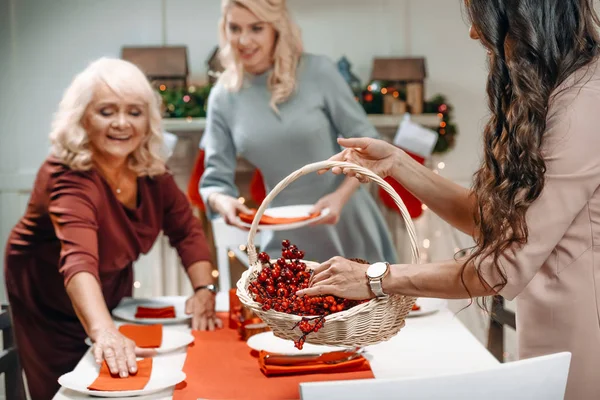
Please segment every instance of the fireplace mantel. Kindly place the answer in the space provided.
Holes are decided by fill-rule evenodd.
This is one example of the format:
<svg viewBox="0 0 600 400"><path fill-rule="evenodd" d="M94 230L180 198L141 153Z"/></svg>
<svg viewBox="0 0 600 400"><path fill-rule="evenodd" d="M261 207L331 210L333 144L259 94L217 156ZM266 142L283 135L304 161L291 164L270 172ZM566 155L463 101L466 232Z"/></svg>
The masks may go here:
<svg viewBox="0 0 600 400"><path fill-rule="evenodd" d="M177 134L184 132L193 132L204 131L206 124L206 118L167 118L163 123L165 130ZM395 131L404 117L404 115L386 115L372 114L368 116L369 121L379 130L387 130L392 129ZM411 120L422 125L430 127L437 127L441 120L438 114L422 114L418 115L411 115Z"/></svg>

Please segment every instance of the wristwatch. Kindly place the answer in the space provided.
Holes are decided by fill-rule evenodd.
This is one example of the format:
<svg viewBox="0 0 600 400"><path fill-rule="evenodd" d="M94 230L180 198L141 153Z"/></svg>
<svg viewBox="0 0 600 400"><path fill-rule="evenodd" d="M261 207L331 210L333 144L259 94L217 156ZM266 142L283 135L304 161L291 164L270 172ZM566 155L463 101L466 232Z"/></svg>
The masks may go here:
<svg viewBox="0 0 600 400"><path fill-rule="evenodd" d="M389 273L390 264L386 262L378 262L369 266L366 272L366 275L368 279L371 290L375 295L376 297L380 298L388 296L383 292L382 285L382 281L385 276Z"/></svg>
<svg viewBox="0 0 600 400"><path fill-rule="evenodd" d="M207 290L214 294L218 293L217 292L217 289L215 285L214 284L210 284L208 285L202 285L195 288L194 287L194 292L199 292L197 291L205 289Z"/></svg>

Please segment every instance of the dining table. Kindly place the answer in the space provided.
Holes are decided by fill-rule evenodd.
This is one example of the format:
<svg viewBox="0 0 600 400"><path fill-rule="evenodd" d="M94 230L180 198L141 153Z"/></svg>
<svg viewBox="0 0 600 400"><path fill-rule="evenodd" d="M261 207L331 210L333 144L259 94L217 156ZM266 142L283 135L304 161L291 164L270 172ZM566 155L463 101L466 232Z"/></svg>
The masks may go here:
<svg viewBox="0 0 600 400"><path fill-rule="evenodd" d="M420 377L467 372L491 368L498 366L498 361L474 335L463 325L454 312L445 306L431 314L407 318L406 323L399 333L387 341L364 347L365 354L368 359L375 379L386 379L408 377ZM186 358L186 350L180 350L172 353L157 356L155 362L160 362L161 366L174 369L182 369ZM55 396L53 400L77 400L94 398L62 387ZM157 393L127 399L146 400L164 400L173 398L174 388ZM217 293L216 305L217 311L227 311L229 307L228 292ZM189 323L164 325L164 329L174 329L191 332ZM94 362L92 354L89 350L82 358L78 364ZM185 300L180 296L160 297L166 301L180 302ZM123 303L136 301L136 299L126 298ZM197 398L202 398L200 394Z"/></svg>

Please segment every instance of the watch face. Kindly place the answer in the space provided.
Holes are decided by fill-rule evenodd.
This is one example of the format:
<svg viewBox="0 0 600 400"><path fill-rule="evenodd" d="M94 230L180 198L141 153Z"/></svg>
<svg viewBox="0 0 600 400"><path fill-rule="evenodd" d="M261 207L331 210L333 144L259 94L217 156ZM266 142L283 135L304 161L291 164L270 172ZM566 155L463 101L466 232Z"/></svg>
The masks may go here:
<svg viewBox="0 0 600 400"><path fill-rule="evenodd" d="M368 268L367 272L367 276L370 278L378 278L382 276L385 272L387 268L386 264L382 262L378 262L378 263L373 264Z"/></svg>

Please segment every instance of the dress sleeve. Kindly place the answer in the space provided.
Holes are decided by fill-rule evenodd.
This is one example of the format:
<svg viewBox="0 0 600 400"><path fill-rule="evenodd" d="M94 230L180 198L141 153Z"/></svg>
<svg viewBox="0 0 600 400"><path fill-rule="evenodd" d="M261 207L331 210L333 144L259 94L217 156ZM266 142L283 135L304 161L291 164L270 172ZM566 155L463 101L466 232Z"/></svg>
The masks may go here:
<svg viewBox="0 0 600 400"><path fill-rule="evenodd" d="M575 219L587 206L588 202L600 184L600 137L597 133L596 112L600 97L597 93L585 87L581 90L571 90L559 99L557 96L549 116L543 146L543 153L546 165L545 185L540 196L527 210L526 221L529 233L527 243L523 245L515 245L505 251L499 259L499 265L504 271L509 282L498 292L509 300L513 299L526 287L549 257ZM490 257L478 260L479 271L488 284L493 287L501 283L501 276L493 267Z"/></svg>
<svg viewBox="0 0 600 400"><path fill-rule="evenodd" d="M235 182L235 172L237 161L237 153L227 121L224 114L224 106L218 100L221 91L226 89L216 85L209 96L206 122L206 126L200 146L205 150L205 169L200 182L200 193L207 210L207 214L211 219L215 214L208 204L208 197L213 193L222 193L235 197L239 197L239 192Z"/></svg>
<svg viewBox="0 0 600 400"><path fill-rule="evenodd" d="M193 215L190 205L185 195L178 187L172 175L167 174L161 178L162 180L161 191L164 197L164 207L163 230L169 239L170 245L176 249L181 259L182 264L186 269L196 262L201 261L211 261L211 253L200 220Z"/></svg>
<svg viewBox="0 0 600 400"><path fill-rule="evenodd" d="M366 113L359 103L355 99L350 87L339 72L334 64L326 56L317 56L317 64L318 75L317 80L320 84L320 88L323 92L325 100L325 108L328 115L339 136L346 137L364 137L379 138L379 133L369 121Z"/></svg>
<svg viewBox="0 0 600 400"><path fill-rule="evenodd" d="M49 213L54 227L55 233L61 244L59 263L59 272L63 275L65 287L71 279L78 272L90 272L100 283L99 272L98 245L98 219L99 189L93 181L82 173L78 173L74 171L67 171L57 178L55 182L51 183L50 192Z"/></svg>

